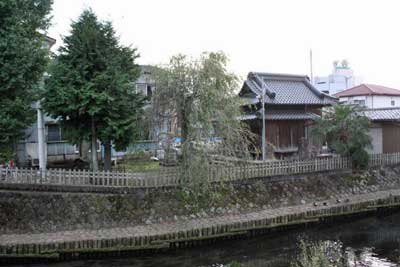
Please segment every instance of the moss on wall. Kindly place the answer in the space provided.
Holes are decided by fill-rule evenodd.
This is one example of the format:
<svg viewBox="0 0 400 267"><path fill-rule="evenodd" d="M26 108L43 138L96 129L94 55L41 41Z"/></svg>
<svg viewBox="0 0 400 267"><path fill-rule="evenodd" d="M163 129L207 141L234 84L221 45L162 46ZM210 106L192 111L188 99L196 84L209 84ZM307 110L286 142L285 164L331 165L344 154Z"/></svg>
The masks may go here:
<svg viewBox="0 0 400 267"><path fill-rule="evenodd" d="M0 191L0 234L69 230L86 228L93 229L112 227L118 227L159 222L168 223L172 221L201 217L214 216L218 214L231 214L255 210L302 204L329 199L333 199L345 193L361 193L386 188L399 186L399 167L390 167L383 170L374 170L361 174L356 174L363 179L355 179L352 173L322 173L284 177L274 177L246 180L222 184L216 184L213 189L215 196L211 199L206 199L194 205L190 201L186 201L179 188L145 190L139 189L133 192L121 194L87 193L36 192L24 191Z"/></svg>

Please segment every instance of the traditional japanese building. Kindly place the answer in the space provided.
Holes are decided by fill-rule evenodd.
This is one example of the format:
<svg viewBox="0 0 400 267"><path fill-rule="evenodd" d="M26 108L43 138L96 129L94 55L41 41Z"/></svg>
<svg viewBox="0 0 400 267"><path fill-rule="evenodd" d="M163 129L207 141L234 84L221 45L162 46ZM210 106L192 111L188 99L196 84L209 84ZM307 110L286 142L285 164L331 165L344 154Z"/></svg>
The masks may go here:
<svg viewBox="0 0 400 267"><path fill-rule="evenodd" d="M266 125L265 129L266 135L266 142L268 146L268 154L272 153L277 157L284 157L299 153L304 146L310 147L310 128L315 120L321 116L323 107L337 103L337 99L320 91L313 86L307 76L299 75L266 73L250 72L241 89L239 96L244 100L245 104L243 107L245 114L241 119L249 124L251 131L260 136L260 145L261 147L262 125L262 92L265 91L264 103L265 107L265 117Z"/></svg>

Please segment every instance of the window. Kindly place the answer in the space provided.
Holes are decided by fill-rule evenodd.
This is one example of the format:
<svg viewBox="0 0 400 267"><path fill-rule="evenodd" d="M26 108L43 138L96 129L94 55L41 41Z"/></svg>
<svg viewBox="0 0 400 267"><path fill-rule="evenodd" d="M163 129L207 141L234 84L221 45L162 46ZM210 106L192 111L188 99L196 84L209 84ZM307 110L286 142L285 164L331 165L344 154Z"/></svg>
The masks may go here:
<svg viewBox="0 0 400 267"><path fill-rule="evenodd" d="M395 106L395 100L391 100L391 106Z"/></svg>
<svg viewBox="0 0 400 267"><path fill-rule="evenodd" d="M51 124L47 125L47 141L52 142L62 141L61 130L59 125L57 124Z"/></svg>
<svg viewBox="0 0 400 267"><path fill-rule="evenodd" d="M154 90L154 86L152 84L146 83L136 83L136 93L141 93L145 96L146 96L150 99L152 96Z"/></svg>
<svg viewBox="0 0 400 267"><path fill-rule="evenodd" d="M147 94L146 94L149 99L152 97L152 89L150 85L147 85Z"/></svg>
<svg viewBox="0 0 400 267"><path fill-rule="evenodd" d="M354 104L357 104L361 106L365 106L365 100L354 100Z"/></svg>

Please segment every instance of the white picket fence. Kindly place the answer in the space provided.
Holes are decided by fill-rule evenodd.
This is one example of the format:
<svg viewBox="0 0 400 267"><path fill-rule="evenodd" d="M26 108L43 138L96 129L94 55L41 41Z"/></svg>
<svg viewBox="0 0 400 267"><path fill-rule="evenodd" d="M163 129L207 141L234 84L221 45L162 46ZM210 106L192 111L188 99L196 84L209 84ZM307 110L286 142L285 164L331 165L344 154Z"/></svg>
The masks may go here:
<svg viewBox="0 0 400 267"><path fill-rule="evenodd" d="M149 188L152 187L160 187L177 186L181 184L180 174L180 170L176 168L163 168L158 171L137 173L111 172L96 172L81 170L50 169L43 172L33 169L10 169L0 168L0 183L23 184L59 185L78 186L117 187ZM209 165L206 174L208 180L213 181L230 181L260 177L266 177L282 175L289 175L346 169L351 169L351 160L347 158L336 156L328 158L321 158L306 160L287 160L267 161L263 163L255 164L237 164L233 166ZM391 153L389 154L374 154L370 156L369 166L373 167L400 163L400 153Z"/></svg>
<svg viewBox="0 0 400 267"><path fill-rule="evenodd" d="M369 160L369 166L372 167L380 166L397 164L400 163L400 152L396 152L398 153L393 153L375 154L371 154Z"/></svg>
<svg viewBox="0 0 400 267"><path fill-rule="evenodd" d="M113 172L101 171L95 172L84 170L47 169L44 173L35 169L20 169L0 169L0 183L36 184L51 185L85 186L118 187L133 187L137 188L144 187L173 186L179 184L179 176L176 169L166 170L154 172L135 173L119 172Z"/></svg>

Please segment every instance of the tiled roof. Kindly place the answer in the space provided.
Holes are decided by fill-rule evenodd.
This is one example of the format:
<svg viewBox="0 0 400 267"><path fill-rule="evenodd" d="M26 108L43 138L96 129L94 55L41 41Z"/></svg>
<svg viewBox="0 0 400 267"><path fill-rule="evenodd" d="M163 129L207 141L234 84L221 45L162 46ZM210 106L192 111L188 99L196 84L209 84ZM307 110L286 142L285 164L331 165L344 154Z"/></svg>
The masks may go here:
<svg viewBox="0 0 400 267"><path fill-rule="evenodd" d="M383 86L370 84L362 84L357 86L356 86L340 92L335 94L334 96L337 97L360 96L365 95L383 95L396 96L400 96L400 90L395 89Z"/></svg>
<svg viewBox="0 0 400 267"><path fill-rule="evenodd" d="M321 92L310 83L307 76L298 75L282 74L260 73L250 72L246 81L245 81L239 96L247 96L252 95L254 103L259 101L256 97L262 94L262 89L264 86L266 93L266 104L272 104L289 105L293 104L316 105L327 105L336 103L336 98L330 96Z"/></svg>
<svg viewBox="0 0 400 267"><path fill-rule="evenodd" d="M370 120L375 121L400 121L400 108L381 108L377 109L368 109L364 111L364 113Z"/></svg>
<svg viewBox="0 0 400 267"><path fill-rule="evenodd" d="M248 120L252 120L257 119L257 115L256 113L252 113L250 114L246 114L239 117L239 120L244 121Z"/></svg>
<svg viewBox="0 0 400 267"><path fill-rule="evenodd" d="M302 110L267 110L265 113L265 118L268 120L315 120L321 117L316 114L311 112L307 112ZM259 112L255 113L244 115L240 117L240 120L252 120L254 119L261 118L261 114L262 113Z"/></svg>

